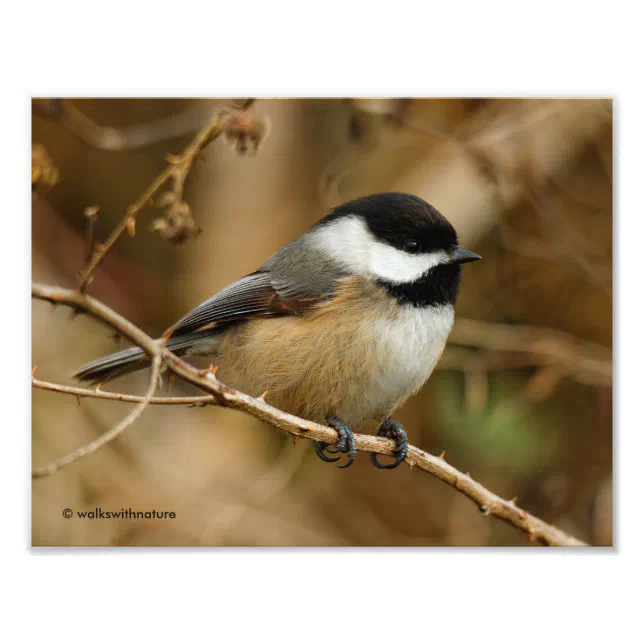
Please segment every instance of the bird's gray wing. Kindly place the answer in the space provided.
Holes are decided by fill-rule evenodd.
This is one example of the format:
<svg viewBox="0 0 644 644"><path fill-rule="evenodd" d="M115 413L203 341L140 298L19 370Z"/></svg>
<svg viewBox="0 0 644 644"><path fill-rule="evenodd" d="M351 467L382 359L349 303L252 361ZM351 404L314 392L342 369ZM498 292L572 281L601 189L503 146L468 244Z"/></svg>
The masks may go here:
<svg viewBox="0 0 644 644"><path fill-rule="evenodd" d="M189 313L163 335L167 337L221 327L240 320L300 314L332 296L338 279L344 276L343 272L310 244L306 234L278 251L256 272L241 279L222 290Z"/></svg>
<svg viewBox="0 0 644 644"><path fill-rule="evenodd" d="M321 294L309 292L302 288L293 288L291 282L275 281L269 272L257 272L241 279L227 287L200 305L185 316L163 335L167 338L174 336L226 326L231 323L250 319L300 314L324 299Z"/></svg>

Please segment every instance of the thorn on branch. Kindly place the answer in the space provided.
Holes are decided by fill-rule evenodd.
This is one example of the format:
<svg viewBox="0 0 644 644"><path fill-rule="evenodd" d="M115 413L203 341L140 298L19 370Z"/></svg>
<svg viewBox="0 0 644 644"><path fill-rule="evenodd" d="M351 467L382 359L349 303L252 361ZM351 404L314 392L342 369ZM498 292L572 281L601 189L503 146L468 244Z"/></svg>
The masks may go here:
<svg viewBox="0 0 644 644"><path fill-rule="evenodd" d="M71 309L70 315L69 317L70 321L73 321L79 315L83 313L83 312L80 308L76 307Z"/></svg>
<svg viewBox="0 0 644 644"><path fill-rule="evenodd" d="M198 372L200 376L208 376L209 374L215 377L218 370L218 367L214 366L214 364L210 364L208 368L201 370Z"/></svg>
<svg viewBox="0 0 644 644"><path fill-rule="evenodd" d="M175 166L180 164L184 161L184 157L180 155L175 155L171 153L166 153L163 157L164 160L171 165Z"/></svg>

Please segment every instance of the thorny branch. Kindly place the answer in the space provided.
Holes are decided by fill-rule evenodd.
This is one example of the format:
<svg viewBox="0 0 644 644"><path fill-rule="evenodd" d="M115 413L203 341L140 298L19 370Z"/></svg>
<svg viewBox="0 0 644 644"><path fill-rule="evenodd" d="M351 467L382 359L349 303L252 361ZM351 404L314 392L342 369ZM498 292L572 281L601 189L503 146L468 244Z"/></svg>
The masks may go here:
<svg viewBox="0 0 644 644"><path fill-rule="evenodd" d="M213 117L184 150L179 156L167 155L168 166L150 184L135 203L129 206L124 217L112 232L104 244L96 244L96 249L82 275L79 290L85 292L91 280L92 275L126 230L132 237L135 233L137 220L144 207L151 204L153 199L167 183L171 183L170 190L160 195L158 205L166 208L166 216L158 219L153 223L153 230L171 242L181 242L200 233L201 229L193 219L189 206L183 199L183 190L186 179L195 162L204 149L224 132L230 137L240 137L235 113L225 109L218 109ZM240 108L242 114L250 107L252 101L248 100Z"/></svg>
<svg viewBox="0 0 644 644"><path fill-rule="evenodd" d="M39 389L53 391L74 396L78 398L82 398L87 397L131 403L139 403L144 400L144 396L131 395L114 392L106 392L99 389L89 389L77 387L66 386L37 379L32 377L32 387ZM169 396L161 397L153 397L149 400L149 404L154 405L203 405L214 402L213 396L209 395L203 396L193 396L173 397Z"/></svg>
<svg viewBox="0 0 644 644"><path fill-rule="evenodd" d="M141 416L150 403L158 384L162 360L158 352L152 359L152 365L149 382L148 390L139 403L121 422L92 442L68 454L44 467L35 469L32 474L32 478L36 479L48 476L76 461L95 452L99 449L119 436Z"/></svg>
<svg viewBox="0 0 644 644"><path fill-rule="evenodd" d="M212 404L239 410L249 414L294 436L331 443L337 442L336 430L297 417L270 406L262 397L256 398L230 388L218 380L211 370L201 371L180 359L115 312L92 297L81 292L34 283L32 287L32 297L56 304L63 304L86 312L120 332L146 351L153 359L153 367L148 390L142 401L120 424L98 440L33 473L35 478L46 476L94 451L120 434L141 415L152 399L162 363L179 377L195 385L212 396ZM443 457L435 457L411 445L406 460L410 466L425 471L458 490L476 504L486 516L494 516L526 532L532 540L548 545L588 545L581 541L548 524L519 508L513 500L504 500L446 462ZM358 450L392 456L395 445L393 440L356 433L355 442Z"/></svg>

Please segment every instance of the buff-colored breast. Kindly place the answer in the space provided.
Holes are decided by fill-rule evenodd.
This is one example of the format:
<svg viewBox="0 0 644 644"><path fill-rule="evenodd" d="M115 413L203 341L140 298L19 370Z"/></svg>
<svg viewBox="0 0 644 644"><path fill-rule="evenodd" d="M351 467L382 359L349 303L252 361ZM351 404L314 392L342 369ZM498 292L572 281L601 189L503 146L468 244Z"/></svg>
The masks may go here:
<svg viewBox="0 0 644 644"><path fill-rule="evenodd" d="M380 421L389 415L422 386L431 373L442 353L453 322L452 306L419 308L408 305L402 307L379 287L364 279L351 277L344 280L334 299L303 315L251 321L225 331L218 345L217 357L218 375L224 383L256 396L267 390L270 404L296 415L320 422L332 411L354 428L368 421Z"/></svg>

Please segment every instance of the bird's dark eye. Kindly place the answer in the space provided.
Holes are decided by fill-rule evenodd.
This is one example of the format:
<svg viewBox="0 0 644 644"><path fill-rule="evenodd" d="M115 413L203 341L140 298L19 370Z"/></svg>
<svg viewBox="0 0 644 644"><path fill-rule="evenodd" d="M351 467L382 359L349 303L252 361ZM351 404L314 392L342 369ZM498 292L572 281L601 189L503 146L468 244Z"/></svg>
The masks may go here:
<svg viewBox="0 0 644 644"><path fill-rule="evenodd" d="M417 241L413 240L408 240L404 243L403 247L405 251L410 254L417 254L420 250L420 245Z"/></svg>

